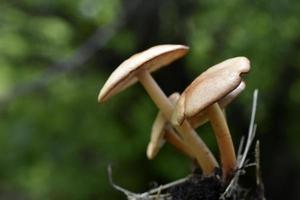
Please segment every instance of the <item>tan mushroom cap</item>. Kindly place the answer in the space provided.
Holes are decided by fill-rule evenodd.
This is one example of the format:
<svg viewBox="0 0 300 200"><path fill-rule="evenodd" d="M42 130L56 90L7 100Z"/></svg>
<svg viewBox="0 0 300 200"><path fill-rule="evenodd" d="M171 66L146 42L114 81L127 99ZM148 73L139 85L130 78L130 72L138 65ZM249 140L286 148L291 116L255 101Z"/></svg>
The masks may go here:
<svg viewBox="0 0 300 200"><path fill-rule="evenodd" d="M136 82L137 82L136 73L144 69L150 72L156 71L156 70L165 66L178 59L186 54L189 48L183 45L177 45L168 44L164 45L158 45L136 54L132 56L119 65L119 66L110 76L99 93L98 100L100 102L106 101L107 99L125 89Z"/></svg>
<svg viewBox="0 0 300 200"><path fill-rule="evenodd" d="M164 144L165 142L165 134L167 133L168 129L169 122L164 116L160 110L157 115L153 124L151 134L151 138L147 148L147 156L149 159L153 159L157 154ZM228 94L218 102L221 108L223 109L228 105L245 89L246 85L244 81L242 81L237 88L236 88ZM188 119L193 128L197 128L199 127L208 121L207 114L206 112L202 111L201 112L194 116ZM180 96L181 95L177 92L176 92L169 96L171 103L175 105L178 100L179 100Z"/></svg>
<svg viewBox="0 0 300 200"><path fill-rule="evenodd" d="M166 132L166 130L165 130L168 123L168 121L165 117L161 111L159 111L156 117L152 127L151 136L150 141L147 148L147 156L149 159L153 159L157 154L165 142L164 136ZM180 96L180 94L176 92L169 96L169 99L172 104L175 105L178 100Z"/></svg>
<svg viewBox="0 0 300 200"><path fill-rule="evenodd" d="M244 57L236 57L224 61L210 68L204 72L193 81L182 94L179 100L176 105L172 118L172 122L175 124L181 124L185 118L190 118L194 116L202 110L212 104L218 101L224 97L232 91L239 86L242 81L241 75L249 72L250 68L250 63L248 59Z"/></svg>
<svg viewBox="0 0 300 200"><path fill-rule="evenodd" d="M218 103L219 104L221 109L225 109L234 99L236 99L239 94L245 89L246 85L244 81L242 81L239 86L232 91L220 100ZM208 113L204 111L206 110L202 110L194 116L190 118L188 118L188 120L194 129L199 127L208 121L207 114Z"/></svg>

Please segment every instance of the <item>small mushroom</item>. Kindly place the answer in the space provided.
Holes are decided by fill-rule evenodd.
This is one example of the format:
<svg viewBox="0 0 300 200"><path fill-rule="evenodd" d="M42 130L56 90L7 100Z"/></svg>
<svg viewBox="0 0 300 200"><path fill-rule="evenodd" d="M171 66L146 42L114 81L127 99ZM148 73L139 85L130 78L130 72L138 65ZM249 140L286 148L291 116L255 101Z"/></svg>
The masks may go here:
<svg viewBox="0 0 300 200"><path fill-rule="evenodd" d="M242 81L239 86L232 91L219 101L218 102L218 103L225 114L225 109L241 92L245 89L245 85L246 86L244 81ZM201 111L201 112L189 119L189 121L193 128L197 128L201 126L208 121L207 114L208 113L204 112L206 110Z"/></svg>
<svg viewBox="0 0 300 200"><path fill-rule="evenodd" d="M160 110L156 117L152 126L150 141L148 144L147 149L147 155L148 159L153 159L157 154L160 148L164 145L165 141L164 137L166 133L165 129L167 121L163 114L162 114Z"/></svg>
<svg viewBox="0 0 300 200"><path fill-rule="evenodd" d="M164 144L166 140L176 148L188 156L193 159L192 153L188 151L187 147L183 142L181 138L179 138L173 128L170 126L168 121L163 115L160 110L157 115L152 127L151 139L148 145L147 152L147 157L152 160L157 154ZM245 89L245 82L242 81L238 87L228 94L218 102L220 106L223 110ZM192 127L196 129L204 124L208 121L207 117L207 113L203 111L189 119L189 124L190 123ZM168 97L172 104L177 104L176 103L180 97L180 93L174 93Z"/></svg>
<svg viewBox="0 0 300 200"><path fill-rule="evenodd" d="M184 56L188 51L188 47L183 45L157 45L146 50L142 52L135 54L123 62L115 69L106 82L102 88L98 96L98 101L103 102L107 100L111 97L125 89L133 84L139 80L143 84L142 80L144 79L139 76L144 73L149 75L153 72L161 68L166 66L176 60Z"/></svg>
<svg viewBox="0 0 300 200"><path fill-rule="evenodd" d="M176 125L183 123L184 120L192 118L202 111L205 110L214 130L219 148L222 166L222 170L224 178L225 179L232 173L236 166L236 156L232 140L224 114L221 109L219 104L217 102L239 86L242 81L242 75L248 73L250 69L250 63L248 59L244 57L236 57L224 61L208 69L194 80L186 89L182 94L176 105L172 118L172 122Z"/></svg>
<svg viewBox="0 0 300 200"><path fill-rule="evenodd" d="M167 97L152 77L150 73L162 67L167 65L186 54L188 50L188 47L181 45L158 45L140 53L134 55L122 63L111 75L104 85L99 94L98 99L99 102L103 102L112 96L123 90L134 83L139 80L146 90L151 98L167 119L171 119L174 107L170 102ZM198 163L202 169L204 175L208 175L213 173L218 164L213 155L203 141L199 138L197 134L187 122L183 122L181 126L175 126L176 130L180 133L185 143L189 145L190 150L193 152Z"/></svg>
<svg viewBox="0 0 300 200"><path fill-rule="evenodd" d="M193 159L194 157L193 153L190 150L182 140L177 134L173 128L169 125L168 121L162 113L163 112L159 111L153 124L152 128L150 141L147 148L147 155L148 159L154 159L154 158L164 144L166 140L181 152L182 152L189 157ZM180 94L176 92L169 96L170 103L171 102L174 106L178 100L180 96Z"/></svg>

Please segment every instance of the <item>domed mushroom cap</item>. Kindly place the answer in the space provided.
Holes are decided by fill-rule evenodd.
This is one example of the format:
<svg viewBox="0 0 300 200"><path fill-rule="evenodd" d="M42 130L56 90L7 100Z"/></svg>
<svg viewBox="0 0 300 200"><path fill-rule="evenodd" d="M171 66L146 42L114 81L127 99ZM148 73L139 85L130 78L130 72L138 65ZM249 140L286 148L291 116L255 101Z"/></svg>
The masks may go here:
<svg viewBox="0 0 300 200"><path fill-rule="evenodd" d="M224 97L240 85L242 79L241 75L249 72L250 68L250 63L248 59L244 57L236 57L224 61L210 68L204 72L193 81L182 94L179 100L176 105L172 118L172 122L175 124L181 124L185 118L189 118L194 116L202 110L223 98Z"/></svg>
<svg viewBox="0 0 300 200"><path fill-rule="evenodd" d="M132 56L119 65L119 67L113 72L104 85L99 94L98 99L99 102L102 102L133 84L137 81L136 73L137 73L141 70L149 70L149 72L153 72L160 68L165 66L185 55L188 51L188 47L183 45L174 45L168 44L166 45L161 45L155 46L144 51L136 54Z"/></svg>
<svg viewBox="0 0 300 200"><path fill-rule="evenodd" d="M236 88L224 97L218 101L218 105L219 104L221 109L225 109L241 92L245 89L246 85L244 81L242 81L237 88ZM199 127L208 121L207 114L206 110L203 110L201 111L195 115L189 118L188 119L193 128L197 128Z"/></svg>

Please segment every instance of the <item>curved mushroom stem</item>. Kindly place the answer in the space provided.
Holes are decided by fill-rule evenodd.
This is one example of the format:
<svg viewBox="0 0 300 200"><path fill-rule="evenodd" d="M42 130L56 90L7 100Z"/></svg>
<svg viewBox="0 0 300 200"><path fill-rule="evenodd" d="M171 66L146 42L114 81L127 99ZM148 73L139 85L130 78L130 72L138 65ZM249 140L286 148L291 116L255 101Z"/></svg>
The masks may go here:
<svg viewBox="0 0 300 200"><path fill-rule="evenodd" d="M235 152L234 147L230 133L224 114L218 103L214 103L214 104L208 107L207 109L208 117L212 125L216 138L219 148L222 166L222 170L224 179L226 180L231 173L232 173L236 166L236 156Z"/></svg>
<svg viewBox="0 0 300 200"><path fill-rule="evenodd" d="M209 149L186 120L181 126L175 126L176 130L180 133L184 141L188 146L193 153L194 151L194 155L198 163L202 169L204 175L212 175L216 167L218 167L218 163ZM141 83L144 87L154 102L157 106L162 112L169 121L171 118L174 107L158 85L147 70L142 70L137 76Z"/></svg>
<svg viewBox="0 0 300 200"><path fill-rule="evenodd" d="M188 147L178 135L176 132L168 122L168 121L165 117L161 111L160 111L156 117L156 118L153 124L152 128L150 141L147 148L147 156L150 160L155 158L159 151L166 141L172 145L179 151L194 160L195 159L193 154ZM176 96L179 98L180 94L175 94L169 98L172 104L174 103L173 101Z"/></svg>
<svg viewBox="0 0 300 200"><path fill-rule="evenodd" d="M187 156L191 159L194 160L195 158L194 154L177 134L172 127L168 127L163 130L165 132L164 135L164 140L165 140L172 145L180 152ZM147 156L150 160L154 158L157 154L159 152L160 148L159 146L155 145L151 142L148 144L147 151ZM163 145L162 143L161 145Z"/></svg>
<svg viewBox="0 0 300 200"><path fill-rule="evenodd" d="M169 127L167 127L164 131L166 132L164 136L164 138L178 150L183 153L191 159L195 159L194 152L191 151L188 147L176 133L173 128Z"/></svg>

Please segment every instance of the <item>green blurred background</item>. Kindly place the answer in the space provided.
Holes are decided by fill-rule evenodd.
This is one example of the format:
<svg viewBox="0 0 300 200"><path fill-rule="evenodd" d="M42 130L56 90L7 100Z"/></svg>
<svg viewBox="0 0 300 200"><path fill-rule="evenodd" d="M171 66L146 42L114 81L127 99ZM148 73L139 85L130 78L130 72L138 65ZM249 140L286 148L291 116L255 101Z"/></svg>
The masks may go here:
<svg viewBox="0 0 300 200"><path fill-rule="evenodd" d="M131 55L152 46L165 43L186 44L191 48L187 56L153 75L167 94L183 90L194 78L208 67L228 58L242 55L248 57L252 63L251 73L247 77L247 88L242 94L227 110L229 124L236 147L242 135L247 133L251 109L252 95L255 88L260 89L257 117L258 128L256 133L261 142L261 154L262 172L268 199L300 199L300 133L299 129L300 97L300 1L276 0L272 1L264 0L244 1L232 0L220 1L210 0L196 1L166 0L162 1L120 0L1 0L0 7L0 199L44 200L65 199L124 199L123 195L111 188L107 176L107 166L112 163L115 181L130 190L137 192L143 192L158 183L165 183L186 176L191 171L191 162L167 144L154 161L147 161L145 154L152 124L157 112L156 108L140 85L136 85L102 105L97 103L98 92L111 72L125 59ZM198 130L217 156L218 152L209 124Z"/></svg>

